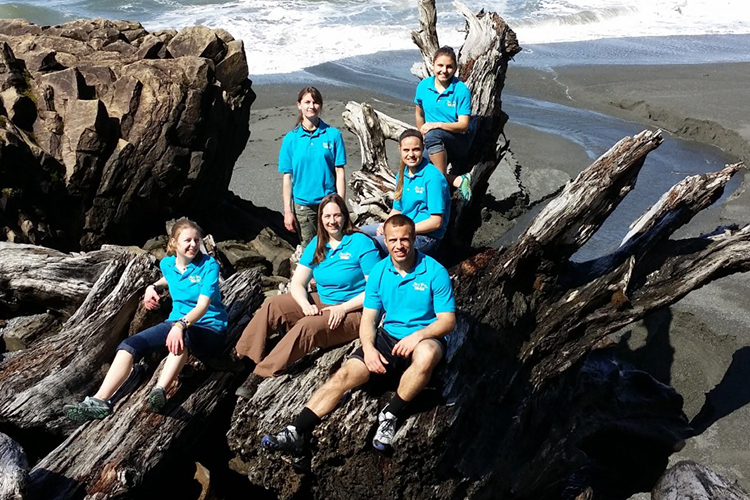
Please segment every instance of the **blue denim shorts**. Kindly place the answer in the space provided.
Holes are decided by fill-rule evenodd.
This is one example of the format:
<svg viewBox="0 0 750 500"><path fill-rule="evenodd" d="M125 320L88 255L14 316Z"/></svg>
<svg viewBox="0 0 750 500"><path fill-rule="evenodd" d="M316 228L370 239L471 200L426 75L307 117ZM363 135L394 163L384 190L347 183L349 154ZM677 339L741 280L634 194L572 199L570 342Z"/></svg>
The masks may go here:
<svg viewBox="0 0 750 500"><path fill-rule="evenodd" d="M477 126L475 117L472 117L468 130L462 133L454 133L439 129L433 129L425 134L424 143L426 152L431 155L445 151L448 157L448 161L453 164L460 163L464 163L467 159L469 150L473 141Z"/></svg>
<svg viewBox="0 0 750 500"><path fill-rule="evenodd" d="M174 323L170 321L165 321L125 339L118 345L117 350L125 350L133 356L136 363L144 356L151 353L167 353L166 339ZM226 345L226 337L225 333L206 328L193 325L184 331L183 339L188 352L200 359L208 358L222 353Z"/></svg>

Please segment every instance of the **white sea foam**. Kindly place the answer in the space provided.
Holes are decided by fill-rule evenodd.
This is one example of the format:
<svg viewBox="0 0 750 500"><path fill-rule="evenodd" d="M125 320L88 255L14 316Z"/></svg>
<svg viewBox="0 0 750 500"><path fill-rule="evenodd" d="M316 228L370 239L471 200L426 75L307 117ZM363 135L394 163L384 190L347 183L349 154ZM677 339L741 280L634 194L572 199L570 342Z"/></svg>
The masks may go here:
<svg viewBox="0 0 750 500"><path fill-rule="evenodd" d="M244 41L248 52L251 75L292 72L321 63L385 51L414 49L409 33L418 27L416 2L412 0L20 0L17 5L42 6L59 11L62 20L72 17L125 17L142 22L149 29L176 28L198 24L225 29ZM610 38L680 35L723 34L750 34L750 7L742 0L463 0L474 12L483 9L499 12L516 32L522 45ZM438 26L441 43L458 46L462 43L464 21L450 0L436 0L438 8Z"/></svg>

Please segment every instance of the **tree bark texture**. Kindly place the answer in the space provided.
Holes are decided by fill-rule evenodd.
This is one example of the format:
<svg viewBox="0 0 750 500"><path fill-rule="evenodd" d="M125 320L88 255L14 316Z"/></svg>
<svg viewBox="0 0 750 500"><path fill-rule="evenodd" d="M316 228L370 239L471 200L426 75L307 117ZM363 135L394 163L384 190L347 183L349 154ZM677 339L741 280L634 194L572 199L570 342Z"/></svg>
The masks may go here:
<svg viewBox="0 0 750 500"><path fill-rule="evenodd" d="M652 492L652 500L677 500L681 499L704 500L748 500L750 496L737 484L706 467L691 461L683 461L674 465L662 476Z"/></svg>
<svg viewBox="0 0 750 500"><path fill-rule="evenodd" d="M277 455L259 450L260 437L290 424L310 394L341 365L354 346L347 346L313 357L293 374L257 382L252 398L238 402L228 440L238 458L234 464L254 482L278 492L281 498L292 498L304 491L316 498L382 497L413 498L573 499L594 492L593 498L625 498L634 492L650 490L667 465L669 455L682 447L690 432L679 394L644 373L618 362L605 348L607 335L657 309L674 303L688 292L724 275L750 270L750 228L728 229L721 234L683 240L668 240L671 234L722 195L724 185L742 165L730 165L719 172L691 177L677 184L633 226L632 233L615 253L592 262L574 263L569 258L594 234L632 188L647 154L662 143L661 132L646 132L622 140L565 187L562 193L541 211L515 243L507 248L482 252L451 270L458 310L458 325L450 337L447 359L397 432L392 458L373 453L370 446L378 410L386 404L390 393L374 385L350 393L314 432L309 473L301 474Z"/></svg>
<svg viewBox="0 0 750 500"><path fill-rule="evenodd" d="M480 213L490 177L497 167L508 147L507 141L502 134L507 117L501 110L501 96L509 60L521 50L513 31L497 13L474 14L460 2L454 2L466 20L468 30L465 41L458 53L458 75L469 87L472 97L472 113L478 129L465 166L452 162L449 171L457 175L472 171L473 198L470 204L456 199L452 204L451 221L442 244L446 253L461 254L470 245L474 233L481 224ZM384 139L398 137L383 132L384 126L395 132L391 125L395 120L380 113L371 113L363 108L361 114L351 102L344 114L346 126L359 137L362 148L363 169L355 174L352 184L352 200L357 214L366 213L364 219L368 220L386 215L392 203L392 174L385 155ZM434 0L423 0L419 2L420 18L420 30L412 33L412 37L419 48L426 66L420 64L414 72L422 78L431 73L431 62L438 45ZM414 127L399 122L399 127Z"/></svg>
<svg viewBox="0 0 750 500"><path fill-rule="evenodd" d="M201 436L218 404L231 393L230 388L236 377L234 373L200 370L168 391L169 399L163 414L149 413L145 407L147 397L160 372L146 369L134 375L136 379L151 378L148 383L138 385L138 380L132 381L119 391L113 414L104 420L88 423L74 430L63 443L36 464L30 474L30 489L34 498L56 499L87 498L128 498L159 462L189 449ZM223 300L228 309L230 326L227 336L227 347L233 346L249 319L249 314L258 307L263 297L260 285L260 274L254 271L246 271L234 275L221 285ZM86 392L78 392L67 398L60 398L51 410L60 413L62 403L80 400ZM135 390L126 394L121 394L134 386ZM97 376L92 382L98 384L101 378ZM108 355L113 357L113 346Z"/></svg>
<svg viewBox="0 0 750 500"><path fill-rule="evenodd" d="M82 254L68 254L40 246L0 242L0 314L4 308L6 313L28 310L41 313L47 309L59 310L67 316L71 315L85 299L95 281L113 258L120 250L113 248Z"/></svg>
<svg viewBox="0 0 750 500"><path fill-rule="evenodd" d="M28 484L28 465L25 453L18 443L17 443L4 434L0 433L0 500L23 500L27 497L26 492Z"/></svg>

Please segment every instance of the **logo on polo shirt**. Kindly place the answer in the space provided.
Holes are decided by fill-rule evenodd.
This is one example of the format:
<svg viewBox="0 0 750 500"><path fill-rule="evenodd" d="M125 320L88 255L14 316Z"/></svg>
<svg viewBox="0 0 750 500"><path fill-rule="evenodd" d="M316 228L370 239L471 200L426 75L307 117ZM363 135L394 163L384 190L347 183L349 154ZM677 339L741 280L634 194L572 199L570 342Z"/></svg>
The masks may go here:
<svg viewBox="0 0 750 500"><path fill-rule="evenodd" d="M424 283L422 283L414 282L413 285L415 291L424 291L427 289L427 285Z"/></svg>
<svg viewBox="0 0 750 500"><path fill-rule="evenodd" d="M333 148L333 144L329 142L323 142L322 145L324 149L331 149Z"/></svg>
<svg viewBox="0 0 750 500"><path fill-rule="evenodd" d="M349 260L351 257L351 253L349 252L342 252L338 255L340 255L340 259L345 260Z"/></svg>
<svg viewBox="0 0 750 500"><path fill-rule="evenodd" d="M447 100L446 102L446 106L449 107L456 107L456 101Z"/></svg>
<svg viewBox="0 0 750 500"><path fill-rule="evenodd" d="M201 276L199 275L190 275L189 277L189 281L193 283L200 283L201 279Z"/></svg>
<svg viewBox="0 0 750 500"><path fill-rule="evenodd" d="M418 194L423 194L424 192L424 187L416 186L415 185L414 192Z"/></svg>

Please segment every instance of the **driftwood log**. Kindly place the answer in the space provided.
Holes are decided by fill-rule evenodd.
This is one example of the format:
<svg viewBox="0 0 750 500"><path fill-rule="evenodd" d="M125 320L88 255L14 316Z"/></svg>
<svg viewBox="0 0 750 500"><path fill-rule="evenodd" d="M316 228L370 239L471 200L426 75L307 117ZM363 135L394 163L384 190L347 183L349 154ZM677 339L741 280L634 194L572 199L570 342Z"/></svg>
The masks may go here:
<svg viewBox="0 0 750 500"><path fill-rule="evenodd" d="M25 453L18 443L17 443L4 434L0 433L0 500L22 500L27 497L26 492L28 484L28 465Z"/></svg>
<svg viewBox="0 0 750 500"><path fill-rule="evenodd" d="M137 488L160 462L190 449L205 431L215 409L232 392L228 390L237 376L232 373L201 370L169 391L168 405L162 415L146 412L145 401L158 376L158 370L151 375L151 382L142 385L132 393L118 395L113 415L103 420L86 424L76 430L61 444L36 464L30 474L30 490L34 498L57 499L86 498L138 498ZM258 307L263 297L260 285L260 275L253 270L234 275L221 285L223 300L228 307L230 326L227 346L232 346L248 321L250 312ZM59 413L61 402L57 402L51 411ZM70 400L80 399L84 393L78 392ZM98 377L93 383L100 383Z"/></svg>
<svg viewBox="0 0 750 500"><path fill-rule="evenodd" d="M472 94L472 115L477 122L477 130L467 163L463 165L451 164L448 170L454 174L473 173L472 187L474 195L470 203L454 201L448 231L442 242L443 251L454 256L465 255L475 232L481 224L481 210L489 179L501 161L509 145L502 132L508 116L501 109L501 96L509 60L521 50L514 33L500 16L494 12L474 14L460 2L453 2L467 21L466 41L458 52L458 77L466 83ZM353 176L351 201L360 224L383 217L392 205L391 193L395 178L388 166L385 151L385 139L395 139L405 127L414 127L374 111L366 104L349 103L343 117L347 128L359 137L362 150L363 168ZM436 12L434 0L419 0L420 29L412 33L412 37L421 52L424 62L415 66L413 72L421 78L431 75L431 59L439 45L436 28Z"/></svg>
<svg viewBox="0 0 750 500"><path fill-rule="evenodd" d="M737 484L706 467L691 461L683 461L676 464L667 471L659 481L652 492L652 500L678 500L682 499L703 500L749 500L750 496Z"/></svg>
<svg viewBox="0 0 750 500"><path fill-rule="evenodd" d="M595 498L625 498L637 491L649 491L665 469L669 455L683 446L690 433L679 394L646 374L619 363L605 347L607 335L721 276L750 269L750 228L730 228L718 235L671 241L670 235L721 196L725 184L743 165L731 165L719 172L687 178L674 187L636 223L620 250L594 262L574 263L569 258L591 237L633 187L647 154L662 143L661 133L648 131L623 139L578 176L540 212L514 244L505 249L485 251L451 270L459 313L445 365L436 375L434 388L425 392L397 433L393 457L383 457L370 450L377 411L386 401L382 387L353 392L315 431L312 442L313 454L306 474L276 456L259 450L259 437L291 422L311 393L343 362L352 345L314 356L290 375L257 382L250 400L238 402L228 438L237 458L233 464L254 482L291 499L304 492L316 498L438 498L557 499L591 495Z"/></svg>
<svg viewBox="0 0 750 500"><path fill-rule="evenodd" d="M98 251L81 254L67 254L51 249L39 246L0 242L0 311L14 312L26 310L34 312L44 312L47 308L59 311L69 316L81 305L96 280L112 259L121 251L116 248L108 247Z"/></svg>

